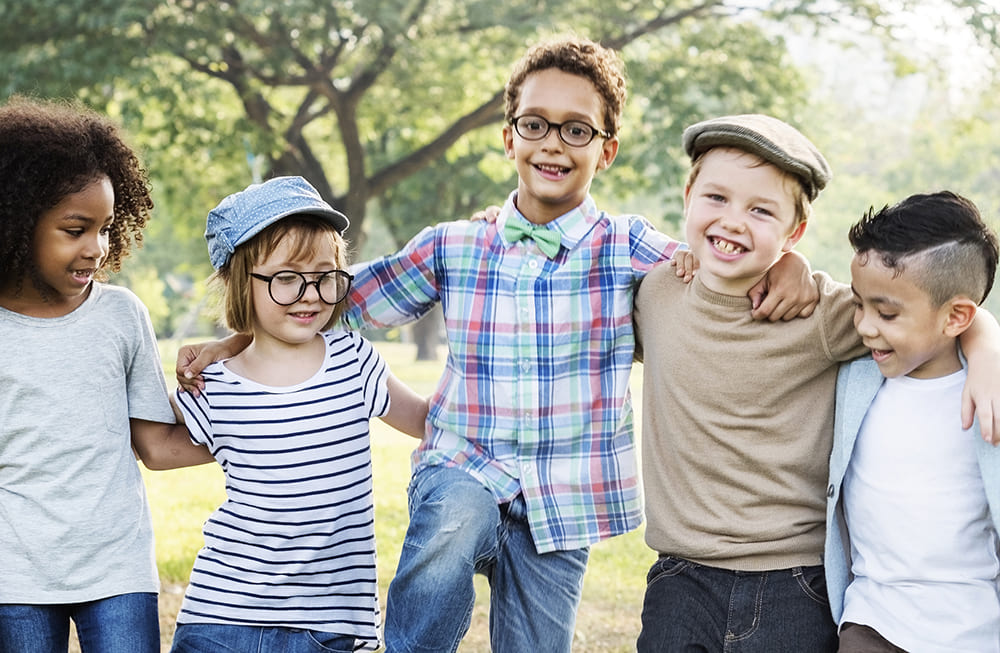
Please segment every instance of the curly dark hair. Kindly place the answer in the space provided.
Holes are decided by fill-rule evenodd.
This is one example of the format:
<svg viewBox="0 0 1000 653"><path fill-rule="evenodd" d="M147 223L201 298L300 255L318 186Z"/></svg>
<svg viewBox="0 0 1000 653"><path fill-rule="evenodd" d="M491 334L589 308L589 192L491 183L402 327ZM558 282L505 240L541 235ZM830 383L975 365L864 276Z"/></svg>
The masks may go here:
<svg viewBox="0 0 1000 653"><path fill-rule="evenodd" d="M505 119L508 123L512 121L519 102L521 87L529 74L553 68L588 79L594 84L603 101L604 109L604 129L614 137L621 129L621 121L627 94L624 62L616 51L584 38L569 37L562 39L542 42L530 48L520 60L516 63L505 87Z"/></svg>
<svg viewBox="0 0 1000 653"><path fill-rule="evenodd" d="M117 126L104 116L74 103L14 96L0 107L0 254L0 287L13 283L19 287L37 266L32 256L32 239L39 217L69 195L78 192L105 175L110 179L114 192L114 218L109 235L109 253L101 269L117 272L133 245L142 246L142 232L153 208L148 174L135 153L124 141Z"/></svg>

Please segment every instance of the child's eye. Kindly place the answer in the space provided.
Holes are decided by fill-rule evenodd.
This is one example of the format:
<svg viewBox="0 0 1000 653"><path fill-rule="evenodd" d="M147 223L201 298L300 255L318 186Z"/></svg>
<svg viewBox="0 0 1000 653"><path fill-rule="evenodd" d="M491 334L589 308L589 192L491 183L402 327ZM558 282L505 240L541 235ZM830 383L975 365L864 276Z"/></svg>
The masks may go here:
<svg viewBox="0 0 1000 653"><path fill-rule="evenodd" d="M71 228L63 230L72 237L77 238L83 235L84 231L82 228Z"/></svg>
<svg viewBox="0 0 1000 653"><path fill-rule="evenodd" d="M895 314L887 314L879 312L879 318L885 321L892 321L898 316Z"/></svg>
<svg viewBox="0 0 1000 653"><path fill-rule="evenodd" d="M752 209L752 213L753 213L767 217L772 217L773 213L768 209L760 207L756 207Z"/></svg>
<svg viewBox="0 0 1000 653"><path fill-rule="evenodd" d="M725 197L718 194L710 193L706 195L707 199L717 202L725 202Z"/></svg>

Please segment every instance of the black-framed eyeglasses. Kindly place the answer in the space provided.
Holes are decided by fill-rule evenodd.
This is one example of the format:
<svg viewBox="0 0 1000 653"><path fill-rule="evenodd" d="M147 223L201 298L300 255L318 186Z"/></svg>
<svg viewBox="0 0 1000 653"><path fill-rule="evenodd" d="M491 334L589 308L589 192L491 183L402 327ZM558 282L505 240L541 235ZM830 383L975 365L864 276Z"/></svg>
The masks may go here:
<svg viewBox="0 0 1000 653"><path fill-rule="evenodd" d="M519 136L527 141L538 141L544 139L549 133L552 128L556 128L560 139L567 145L574 147L583 147L589 145L596 136L600 136L606 139L611 137L609 133L594 127L585 122L576 120L559 123L551 122L540 116L528 114L513 118L510 122Z"/></svg>
<svg viewBox="0 0 1000 653"><path fill-rule="evenodd" d="M289 270L283 270L269 276L255 273L250 274L252 278L267 282L269 295L276 304L284 306L292 305L303 297L309 285L314 285L317 290L319 297L324 303L332 305L340 302L346 297L350 290L354 276L343 270L308 272L302 273ZM314 280L308 281L305 275L318 275Z"/></svg>

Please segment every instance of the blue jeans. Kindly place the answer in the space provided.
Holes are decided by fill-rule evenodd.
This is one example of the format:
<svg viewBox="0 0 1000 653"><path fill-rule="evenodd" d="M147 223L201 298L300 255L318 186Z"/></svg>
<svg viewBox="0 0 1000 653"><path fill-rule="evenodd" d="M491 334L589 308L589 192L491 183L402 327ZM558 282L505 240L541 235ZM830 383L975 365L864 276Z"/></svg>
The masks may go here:
<svg viewBox="0 0 1000 653"><path fill-rule="evenodd" d="M837 629L830 612L823 566L813 566L762 572L733 571L704 566L678 558L663 556L654 564L648 574L642 614L642 629L636 646L639 653L667 651L674 653L712 652L739 653L812 653L835 652L838 646Z"/></svg>
<svg viewBox="0 0 1000 653"><path fill-rule="evenodd" d="M467 472L454 468L440 466L421 469L412 479L409 488L410 521L397 570L388 590L385 632L386 653L444 653L456 651L469 626L475 599L474 574L483 573L490 583L490 628L491 648L494 653L522 653L526 651L569 653L589 549L537 554L528 526L522 497L499 507L491 492Z"/></svg>
<svg viewBox="0 0 1000 653"><path fill-rule="evenodd" d="M325 652L340 653L353 653L355 641L354 637L314 631L281 627L270 627L199 623L178 624L170 653L215 653L219 652L260 653L321 653Z"/></svg>
<svg viewBox="0 0 1000 653"><path fill-rule="evenodd" d="M7 604L0 605L0 653L65 653L68 649L70 618L75 624L82 653L160 653L157 595L153 593L130 593L93 601L74 604L45 604L41 605Z"/></svg>

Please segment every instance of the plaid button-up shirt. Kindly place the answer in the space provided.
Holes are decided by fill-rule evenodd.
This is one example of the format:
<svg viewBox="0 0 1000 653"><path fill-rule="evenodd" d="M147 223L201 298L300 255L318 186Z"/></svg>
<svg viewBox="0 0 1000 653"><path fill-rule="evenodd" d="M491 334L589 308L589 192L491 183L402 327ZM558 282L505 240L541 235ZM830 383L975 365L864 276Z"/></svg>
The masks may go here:
<svg viewBox="0 0 1000 653"><path fill-rule="evenodd" d="M597 210L592 198L547 225L561 233L561 249L550 261L529 238L511 244L502 231L508 220L523 220L510 195L496 222L460 221L425 228L398 253L354 268L356 276L345 321L352 327L400 325L418 318L439 301L443 306L449 351L444 372L430 403L430 433L413 455L414 472L428 465L455 465L482 481L501 503L523 493L537 552L576 549L638 527L642 517L629 382L634 346L631 312L636 285L652 267L671 257L681 244L658 232L639 216L611 216Z"/></svg>

